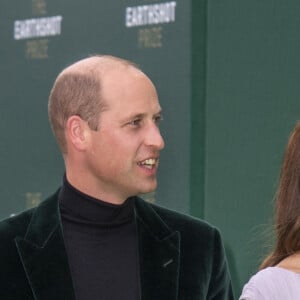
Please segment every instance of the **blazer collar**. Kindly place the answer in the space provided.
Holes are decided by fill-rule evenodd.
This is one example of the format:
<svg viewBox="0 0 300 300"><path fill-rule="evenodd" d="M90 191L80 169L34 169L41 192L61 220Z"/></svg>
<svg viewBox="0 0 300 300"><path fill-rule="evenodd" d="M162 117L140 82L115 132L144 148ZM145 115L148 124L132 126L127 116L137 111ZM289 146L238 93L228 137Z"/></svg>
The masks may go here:
<svg viewBox="0 0 300 300"><path fill-rule="evenodd" d="M59 300L68 299L75 299L73 286L64 243L58 204L58 191L54 196L49 199L44 201L41 205L37 207L33 215L26 234L24 238L17 237L15 240L18 250L21 259L29 282L36 299L55 299Z"/></svg>
<svg viewBox="0 0 300 300"><path fill-rule="evenodd" d="M140 267L141 297L142 300L164 299L172 300L176 300L178 296L179 262L180 262L180 236L179 232L173 231L169 228L156 212L150 204L142 200L137 198L136 203L136 216L138 236Z"/></svg>
<svg viewBox="0 0 300 300"><path fill-rule="evenodd" d="M15 240L21 260L31 287L36 299L51 300L49 299L63 300L67 299L71 300L75 298L73 285L64 243L58 203L59 190L57 193L37 207L33 215L26 234L24 238L18 237ZM135 207L135 213L137 226L140 268L140 278L141 300L165 299L172 300L177 300L178 294L179 262L180 260L180 234L171 230L164 222L155 211L152 206L137 197Z"/></svg>

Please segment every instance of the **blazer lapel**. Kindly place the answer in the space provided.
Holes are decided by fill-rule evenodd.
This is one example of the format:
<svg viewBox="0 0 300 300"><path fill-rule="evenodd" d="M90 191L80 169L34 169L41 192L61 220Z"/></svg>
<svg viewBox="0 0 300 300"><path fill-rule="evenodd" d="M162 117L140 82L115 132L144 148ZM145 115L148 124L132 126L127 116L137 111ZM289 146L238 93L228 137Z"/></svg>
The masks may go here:
<svg viewBox="0 0 300 300"><path fill-rule="evenodd" d="M178 296L178 282L179 274L180 252L180 236L179 232L171 231L149 204L140 199L137 199L136 204L136 215L138 235L139 250L140 268L141 298L143 300L160 300L164 299L172 300L176 300Z"/></svg>
<svg viewBox="0 0 300 300"><path fill-rule="evenodd" d="M21 260L34 295L36 299L57 299L55 300L75 299L73 286L63 239L62 227L61 225L58 204L58 195L56 194L53 198L45 201L38 207L32 217L28 230L24 239L19 237L15 240Z"/></svg>

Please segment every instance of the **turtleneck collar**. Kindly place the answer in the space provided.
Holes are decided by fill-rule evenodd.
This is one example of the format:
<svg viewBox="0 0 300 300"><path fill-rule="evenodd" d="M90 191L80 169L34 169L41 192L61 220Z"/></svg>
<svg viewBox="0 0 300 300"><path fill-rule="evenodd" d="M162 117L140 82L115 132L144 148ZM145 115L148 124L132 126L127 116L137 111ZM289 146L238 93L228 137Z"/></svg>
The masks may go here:
<svg viewBox="0 0 300 300"><path fill-rule="evenodd" d="M112 204L99 199L94 198L81 192L74 187L67 181L66 176L64 176L62 189L59 196L60 206L62 217L74 222L89 225L117 226L128 222L133 219L135 197L130 197L121 205Z"/></svg>

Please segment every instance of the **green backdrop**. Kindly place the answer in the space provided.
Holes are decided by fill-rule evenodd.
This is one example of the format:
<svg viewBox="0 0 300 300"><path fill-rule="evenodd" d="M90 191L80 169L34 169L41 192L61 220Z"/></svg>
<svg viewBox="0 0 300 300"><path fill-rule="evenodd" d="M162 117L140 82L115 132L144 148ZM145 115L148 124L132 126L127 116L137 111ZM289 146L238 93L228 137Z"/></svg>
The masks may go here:
<svg viewBox="0 0 300 300"><path fill-rule="evenodd" d="M190 25L187 17L190 13L190 6L181 2L169 1L158 3L154 1L104 1L92 0L87 4L82 1L11 0L1 4L0 26L1 46L0 52L1 78L1 100L3 104L1 114L1 124L4 132L3 147L1 147L2 161L1 175L4 183L1 218L26 207L29 197L42 199L59 186L63 171L62 160L50 131L47 118L47 102L50 89L57 74L69 64L90 54L111 54L135 61L153 80L157 87L164 112L164 122L162 129L167 145L162 156L160 186L156 195L148 195L148 198L182 211L189 212L190 185L189 181L190 163L190 79Z"/></svg>
<svg viewBox="0 0 300 300"><path fill-rule="evenodd" d="M91 0L87 2L76 0L2 0L0 6L0 101L1 107L0 172L1 186L0 219L37 204L59 187L64 170L63 162L49 127L47 113L48 95L56 75L69 64L88 55L96 53L117 55L134 61L152 78L157 87L164 113L162 131L167 145L162 154L159 176L159 187L155 194L145 196L150 201L155 201L162 205L203 218L219 227L222 232L229 260L236 296L240 293L242 286L256 270L269 242L266 234L271 220L274 194L282 156L289 132L300 115L299 86L299 62L300 44L298 33L300 20L297 13L300 7L297 1L273 1L251 0L246 1L190 0L166 1L145 0L107 1Z"/></svg>

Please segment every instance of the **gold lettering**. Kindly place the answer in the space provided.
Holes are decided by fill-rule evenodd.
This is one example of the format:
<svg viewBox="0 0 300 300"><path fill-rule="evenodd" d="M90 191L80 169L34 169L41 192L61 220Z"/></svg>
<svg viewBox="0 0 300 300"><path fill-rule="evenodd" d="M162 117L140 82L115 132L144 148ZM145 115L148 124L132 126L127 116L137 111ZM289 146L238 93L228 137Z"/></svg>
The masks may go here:
<svg viewBox="0 0 300 300"><path fill-rule="evenodd" d="M30 208L34 207L41 203L41 195L43 195L39 192L28 192L25 194L26 198L26 207L27 209Z"/></svg>
<svg viewBox="0 0 300 300"><path fill-rule="evenodd" d="M156 197L155 192L153 192L149 193L140 195L144 200L151 203L155 203L156 201Z"/></svg>
<svg viewBox="0 0 300 300"><path fill-rule="evenodd" d="M46 1L44 0L32 0L32 13L35 15L45 15L47 12L47 8Z"/></svg>
<svg viewBox="0 0 300 300"><path fill-rule="evenodd" d="M26 48L25 53L26 51L26 57L29 59L44 59L48 58L48 39L39 39L37 40L28 40L26 43Z"/></svg>
<svg viewBox="0 0 300 300"><path fill-rule="evenodd" d="M139 29L138 34L138 46L141 48L161 48L162 46L162 27L160 26L158 27L156 27Z"/></svg>

